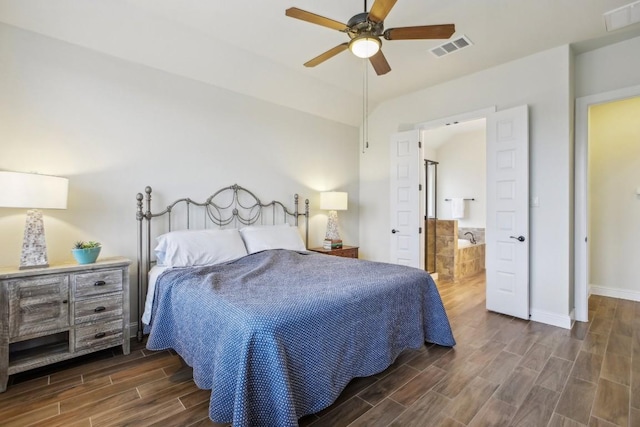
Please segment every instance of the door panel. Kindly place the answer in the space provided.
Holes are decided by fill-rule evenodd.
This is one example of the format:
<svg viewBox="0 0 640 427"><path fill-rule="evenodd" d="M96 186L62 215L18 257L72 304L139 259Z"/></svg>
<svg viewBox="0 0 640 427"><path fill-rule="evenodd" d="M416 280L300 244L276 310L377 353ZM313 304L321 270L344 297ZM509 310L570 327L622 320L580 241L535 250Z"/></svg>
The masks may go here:
<svg viewBox="0 0 640 427"><path fill-rule="evenodd" d="M419 268L423 268L424 260L420 255L420 236L419 232L421 215L420 208L420 193L419 189L421 168L421 157L419 138L420 130L412 130L391 135L390 146L390 216L391 232L390 262Z"/></svg>
<svg viewBox="0 0 640 427"><path fill-rule="evenodd" d="M510 315L525 319L529 318L529 180L528 113L527 106L522 106L489 115L487 119L487 187L486 272L486 302L488 310Z"/></svg>

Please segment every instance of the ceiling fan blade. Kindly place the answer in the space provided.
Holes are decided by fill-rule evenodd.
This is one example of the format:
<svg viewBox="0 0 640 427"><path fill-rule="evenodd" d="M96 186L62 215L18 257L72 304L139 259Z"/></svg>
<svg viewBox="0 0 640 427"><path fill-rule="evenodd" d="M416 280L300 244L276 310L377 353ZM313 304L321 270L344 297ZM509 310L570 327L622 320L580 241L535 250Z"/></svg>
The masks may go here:
<svg viewBox="0 0 640 427"><path fill-rule="evenodd" d="M346 24L309 12L293 7L285 10L285 15L294 18L330 28L340 31L346 31L347 27Z"/></svg>
<svg viewBox="0 0 640 427"><path fill-rule="evenodd" d="M309 61L304 64L304 66L309 67L314 67L329 59L338 54L348 49L349 43L345 42L325 52Z"/></svg>
<svg viewBox="0 0 640 427"><path fill-rule="evenodd" d="M378 23L383 21L391 10L397 1L398 0L376 0L372 6L368 16L369 20Z"/></svg>
<svg viewBox="0 0 640 427"><path fill-rule="evenodd" d="M451 37L455 31L455 24L444 24L442 25L419 26L411 27L404 27L387 29L383 35L386 40L398 40L421 39L447 39Z"/></svg>
<svg viewBox="0 0 640 427"><path fill-rule="evenodd" d="M369 58L371 64L376 72L377 75L383 75L392 70L381 50L373 56Z"/></svg>

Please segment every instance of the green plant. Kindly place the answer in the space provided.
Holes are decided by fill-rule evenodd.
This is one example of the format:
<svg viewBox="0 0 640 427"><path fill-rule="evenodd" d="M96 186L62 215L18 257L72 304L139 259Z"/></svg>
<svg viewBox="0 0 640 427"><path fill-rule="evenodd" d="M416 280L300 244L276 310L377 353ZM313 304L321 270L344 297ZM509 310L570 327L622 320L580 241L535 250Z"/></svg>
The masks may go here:
<svg viewBox="0 0 640 427"><path fill-rule="evenodd" d="M77 241L74 245L74 249L89 249L99 247L101 246L101 242L91 241L86 242L82 241Z"/></svg>

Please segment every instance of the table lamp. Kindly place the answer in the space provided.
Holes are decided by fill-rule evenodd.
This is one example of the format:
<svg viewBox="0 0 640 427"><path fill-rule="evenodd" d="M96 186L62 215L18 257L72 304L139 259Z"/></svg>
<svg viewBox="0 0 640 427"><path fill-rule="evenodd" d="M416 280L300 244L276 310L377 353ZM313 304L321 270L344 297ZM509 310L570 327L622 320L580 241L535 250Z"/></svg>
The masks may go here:
<svg viewBox="0 0 640 427"><path fill-rule="evenodd" d="M342 247L342 242L339 233L337 210L347 210L348 194L345 192L322 192L320 195L320 209L329 210L327 228L325 238L323 245L323 249L336 249Z"/></svg>
<svg viewBox="0 0 640 427"><path fill-rule="evenodd" d="M28 208L22 250L19 269L24 269L48 267L47 253L42 213L39 209L67 209L68 179L60 177L27 173L0 171L0 208Z"/></svg>

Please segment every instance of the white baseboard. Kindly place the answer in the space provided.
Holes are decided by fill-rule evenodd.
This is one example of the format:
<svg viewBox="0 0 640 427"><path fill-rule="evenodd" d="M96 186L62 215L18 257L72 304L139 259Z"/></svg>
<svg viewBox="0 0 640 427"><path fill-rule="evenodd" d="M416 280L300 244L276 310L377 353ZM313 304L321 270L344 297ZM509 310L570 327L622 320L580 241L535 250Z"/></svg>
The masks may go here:
<svg viewBox="0 0 640 427"><path fill-rule="evenodd" d="M552 313L541 310L536 310L532 309L530 313L530 320L551 325L559 327L566 329L571 329L572 325L572 320L573 312L569 315L560 315L556 313Z"/></svg>
<svg viewBox="0 0 640 427"><path fill-rule="evenodd" d="M590 294L621 299L629 300L634 301L640 301L640 291L629 290L625 289L611 288L600 286L594 285L590 285Z"/></svg>

